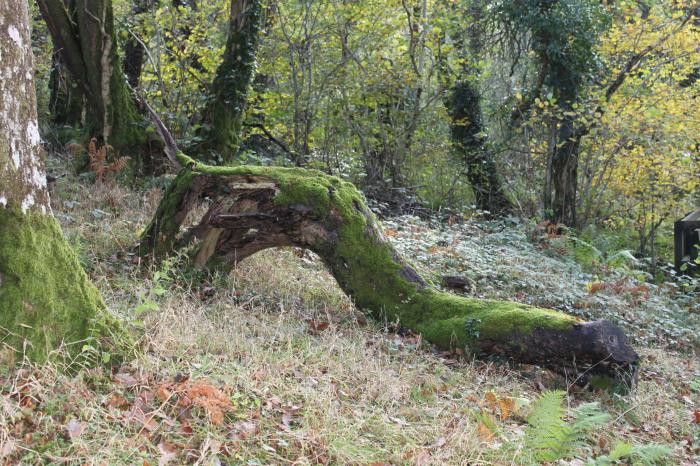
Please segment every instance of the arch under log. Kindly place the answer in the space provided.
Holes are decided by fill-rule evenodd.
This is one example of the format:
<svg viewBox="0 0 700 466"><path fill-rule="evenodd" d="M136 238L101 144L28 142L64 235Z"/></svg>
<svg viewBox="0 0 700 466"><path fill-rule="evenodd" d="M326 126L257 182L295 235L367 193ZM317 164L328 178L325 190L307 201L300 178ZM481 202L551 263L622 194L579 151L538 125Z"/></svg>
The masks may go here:
<svg viewBox="0 0 700 466"><path fill-rule="evenodd" d="M582 322L567 314L513 302L476 299L458 296L436 289L399 255L386 238L378 221L366 205L362 194L350 183L317 171L293 168L246 166L228 167L207 166L179 153L183 167L169 188L141 242L140 253L160 256L185 245L197 242L192 257L195 267L228 271L238 262L263 249L284 246L297 246L311 250L320 256L344 292L351 296L359 307L378 319L388 319L421 334L430 342L443 349L465 347L473 353L502 356L520 362L538 364L560 372L607 376L630 383L634 378L638 357L621 330L608 321ZM183 232L182 225L191 209L206 197L210 203L208 209L196 226Z"/></svg>

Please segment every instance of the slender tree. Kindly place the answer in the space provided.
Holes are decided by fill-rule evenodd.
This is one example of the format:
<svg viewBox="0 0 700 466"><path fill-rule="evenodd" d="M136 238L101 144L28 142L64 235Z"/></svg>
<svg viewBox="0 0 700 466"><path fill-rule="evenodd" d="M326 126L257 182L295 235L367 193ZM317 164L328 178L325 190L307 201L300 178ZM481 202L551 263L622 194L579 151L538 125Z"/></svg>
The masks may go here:
<svg viewBox="0 0 700 466"><path fill-rule="evenodd" d="M579 100L583 85L590 80L597 65L595 47L606 24L606 18L602 5L594 0L506 0L499 3L497 11L501 26L511 37L511 44L520 44L524 37L530 37L530 46L537 59L538 75L528 98L519 104L513 113L513 120L521 119L540 95L545 86L550 89L559 109L550 122L553 134L548 152L547 172L543 198L544 215L554 223L563 223L570 226L577 226L576 214L578 181L578 159L581 139L575 116L574 107Z"/></svg>
<svg viewBox="0 0 700 466"><path fill-rule="evenodd" d="M0 251L0 339L4 351L11 352L11 358L24 354L36 360L46 359L50 351L65 343L84 342L86 338L106 333L111 326L106 309L97 290L92 286L52 215L43 164L40 155L41 141L38 129L27 2L23 0L4 0L0 5L0 128ZM80 351L82 344L73 347Z"/></svg>

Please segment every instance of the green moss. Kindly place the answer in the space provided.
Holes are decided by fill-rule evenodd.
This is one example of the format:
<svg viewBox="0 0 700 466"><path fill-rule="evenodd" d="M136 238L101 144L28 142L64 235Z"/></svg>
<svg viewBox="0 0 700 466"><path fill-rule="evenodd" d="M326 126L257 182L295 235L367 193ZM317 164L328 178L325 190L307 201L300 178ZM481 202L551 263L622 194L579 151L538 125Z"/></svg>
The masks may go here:
<svg viewBox="0 0 700 466"><path fill-rule="evenodd" d="M176 220L176 215L180 208L184 197L190 189L197 174L188 169L183 169L171 183L158 207L155 215L142 237L139 247L139 254L145 255L152 251L156 256L160 256L172 250L177 239L180 229L180 225Z"/></svg>
<svg viewBox="0 0 700 466"><path fill-rule="evenodd" d="M46 360L51 350L58 348L63 343L69 343L69 353L78 353L86 342L95 337L103 337L122 330L114 318L110 317L98 292L89 281L74 253L65 240L58 224L51 215L23 214L14 208L0 209L0 337L3 343L23 352L34 361Z"/></svg>
<svg viewBox="0 0 700 466"><path fill-rule="evenodd" d="M406 272L411 270L396 254L390 243L383 237L380 224L365 204L364 197L352 184L318 171L295 168L247 166L225 167L213 167L201 164L182 154L179 159L186 166L191 167L178 176L172 196L159 208L159 212L172 212L180 191L193 183L191 175L232 176L259 176L274 182L279 189L274 201L279 204L302 204L311 209L312 216L329 230L337 232L338 238L334 245L320 244L315 252L321 255L342 289L353 298L359 307L371 312L375 318L395 321L422 333L430 341L444 348L469 345L481 338L504 342L514 335L526 335L539 328L565 332L571 329L576 321L573 317L554 311L511 302L470 299L435 290L425 283L407 277Z"/></svg>

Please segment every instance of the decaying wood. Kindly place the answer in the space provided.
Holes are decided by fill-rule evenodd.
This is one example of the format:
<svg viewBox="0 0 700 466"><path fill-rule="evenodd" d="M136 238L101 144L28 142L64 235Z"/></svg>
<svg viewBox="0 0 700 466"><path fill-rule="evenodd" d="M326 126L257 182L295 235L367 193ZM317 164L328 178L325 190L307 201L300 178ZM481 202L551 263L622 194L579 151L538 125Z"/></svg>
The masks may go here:
<svg viewBox="0 0 700 466"><path fill-rule="evenodd" d="M261 250L274 247L295 246L312 250L320 256L341 287L357 304L378 319L386 319L423 334L426 339L441 348L465 347L474 354L496 355L521 362L538 364L569 374L606 375L630 383L634 378L638 357L621 330L608 321L580 322L565 314L502 301L488 301L455 296L435 289L408 263L398 254L384 235L381 226L366 206L361 195L351 184L315 171L274 167L210 167L185 159L183 165L188 167L180 172L142 240L142 252L162 254L192 243L196 244L193 260L195 266L228 271L238 262ZM203 199L207 199L208 209L197 225L181 232L182 224L187 215Z"/></svg>

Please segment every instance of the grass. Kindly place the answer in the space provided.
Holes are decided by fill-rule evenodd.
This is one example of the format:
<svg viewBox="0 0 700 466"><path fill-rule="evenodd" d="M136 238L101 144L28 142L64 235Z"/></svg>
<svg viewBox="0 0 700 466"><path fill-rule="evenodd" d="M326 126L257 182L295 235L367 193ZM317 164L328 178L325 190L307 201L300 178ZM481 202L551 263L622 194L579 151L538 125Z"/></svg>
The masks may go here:
<svg viewBox="0 0 700 466"><path fill-rule="evenodd" d="M290 249L265 251L246 260L228 277L206 277L186 271L176 259L159 268L140 266L130 250L160 198L158 190L130 190L111 183L86 185L70 175L59 179L53 190L54 211L94 282L99 287L110 309L137 328L142 341L139 356L118 369L84 368L68 374L56 363L37 367L27 363L13 370L0 366L0 462L7 464L482 464L517 464L518 450L501 448L522 438L528 408L545 388L567 388L571 406L596 399L612 417L581 457L605 453L617 439L640 444L653 442L670 445L674 451L667 464L694 464L699 458L700 431L692 416L700 406L700 363L697 358L665 348L639 348L645 359L637 391L625 397L567 386L567 380L531 366L510 367L503 364L468 360L456 354L436 353L416 335L394 333L390 323L369 321L340 290L315 256ZM509 399L517 409L503 418L493 399ZM228 400L221 420L215 414L217 392ZM207 394L196 400L190 391L195 383ZM62 170L60 162L50 170Z"/></svg>

